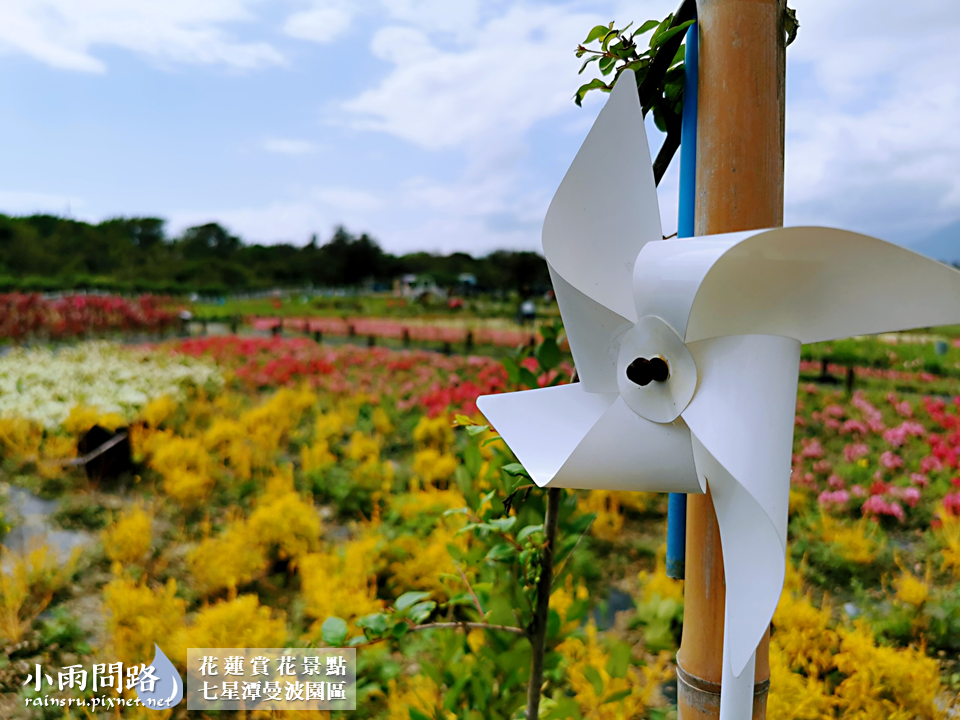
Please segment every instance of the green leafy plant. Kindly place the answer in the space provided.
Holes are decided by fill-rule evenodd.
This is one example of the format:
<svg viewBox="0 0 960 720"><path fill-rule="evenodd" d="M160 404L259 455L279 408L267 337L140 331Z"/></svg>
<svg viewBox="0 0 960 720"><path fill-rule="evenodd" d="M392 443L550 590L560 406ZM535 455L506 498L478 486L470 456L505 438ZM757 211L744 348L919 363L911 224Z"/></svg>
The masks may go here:
<svg viewBox="0 0 960 720"><path fill-rule="evenodd" d="M627 69L634 71L643 115L653 111L656 127L667 135L654 163L654 179L658 184L680 144L681 125L685 76L685 47L682 43L687 28L695 23L695 3L691 0L685 0L676 14L667 15L663 20L648 20L631 32L632 22L618 29L614 22L593 27L575 52L578 58L585 58L577 74L581 74L594 62L603 78L595 78L580 86L573 97L579 107L589 91L610 92ZM795 10L784 6L783 26L786 46L793 42L799 28ZM644 49L639 40L648 33L649 38Z"/></svg>

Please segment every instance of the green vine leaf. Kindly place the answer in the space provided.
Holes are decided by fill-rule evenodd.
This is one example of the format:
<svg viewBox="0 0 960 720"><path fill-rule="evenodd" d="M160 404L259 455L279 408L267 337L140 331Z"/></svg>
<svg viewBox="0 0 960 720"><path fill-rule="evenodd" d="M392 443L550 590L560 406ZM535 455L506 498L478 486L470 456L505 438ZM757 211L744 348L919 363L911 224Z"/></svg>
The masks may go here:
<svg viewBox="0 0 960 720"><path fill-rule="evenodd" d="M789 46L796 38L800 25L797 19L796 10L786 6L785 8L784 27L786 38L785 45Z"/></svg>

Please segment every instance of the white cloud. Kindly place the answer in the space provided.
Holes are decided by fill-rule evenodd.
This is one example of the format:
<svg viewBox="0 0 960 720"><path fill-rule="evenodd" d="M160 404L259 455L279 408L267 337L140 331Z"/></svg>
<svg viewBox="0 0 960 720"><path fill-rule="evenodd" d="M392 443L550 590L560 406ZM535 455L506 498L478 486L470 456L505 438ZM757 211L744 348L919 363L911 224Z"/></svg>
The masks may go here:
<svg viewBox="0 0 960 720"><path fill-rule="evenodd" d="M457 0L453 3L448 0L383 0L384 7L393 20L408 23L428 32L450 33L462 38L471 35L480 21L480 4L478 0Z"/></svg>
<svg viewBox="0 0 960 720"><path fill-rule="evenodd" d="M318 186L291 193L291 197L269 203L261 207L225 208L213 212L193 210L174 212L171 218L171 230L177 233L188 227L208 222L220 222L248 241L269 244L280 242L304 243L315 233L325 233L338 224L344 224L354 232L373 231L371 220L386 206L381 198L363 190L338 186Z"/></svg>
<svg viewBox="0 0 960 720"><path fill-rule="evenodd" d="M221 27L228 23L250 23L256 19L250 9L258 0L163 0L158 2L138 0L5 0L0 9L0 51L24 53L53 67L86 72L104 72L105 64L92 53L95 46L113 46L139 53L160 61L194 64L221 64L243 69L282 63L283 59L279 52L267 43L239 41Z"/></svg>
<svg viewBox="0 0 960 720"><path fill-rule="evenodd" d="M516 5L478 29L474 40L466 49L441 49L421 30L393 27L382 28L375 33L372 46L376 55L396 65L380 85L342 104L354 128L388 132L430 150L481 145L489 148L493 142L512 144L538 121L570 110L573 91L570 75L557 69L574 66L572 38L577 38L600 16L570 11L564 7Z"/></svg>
<svg viewBox="0 0 960 720"><path fill-rule="evenodd" d="M321 0L308 9L297 12L290 16L284 24L284 31L290 36L319 43L329 43L341 36L349 27L356 9L352 4L338 0Z"/></svg>
<svg viewBox="0 0 960 720"><path fill-rule="evenodd" d="M942 0L917 0L909 4L894 0L856 0L844 3L812 0L799 7L800 30L796 43L788 49L788 84L797 73L802 79L787 96L786 221L830 223L910 243L960 216L960 95L955 72L960 63L960 5Z"/></svg>
<svg viewBox="0 0 960 720"><path fill-rule="evenodd" d="M263 147L266 151L279 154L294 155L303 155L316 153L319 149L317 145L311 142L302 140L290 139L272 138L264 141Z"/></svg>

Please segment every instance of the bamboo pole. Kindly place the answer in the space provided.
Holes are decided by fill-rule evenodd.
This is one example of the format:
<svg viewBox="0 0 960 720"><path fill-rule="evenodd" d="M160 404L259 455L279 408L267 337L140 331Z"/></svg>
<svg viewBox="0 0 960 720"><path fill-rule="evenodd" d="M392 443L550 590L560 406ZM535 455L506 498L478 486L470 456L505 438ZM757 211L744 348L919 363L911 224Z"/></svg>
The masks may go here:
<svg viewBox="0 0 960 720"><path fill-rule="evenodd" d="M783 24L785 0L698 0L699 64L697 142L696 235L703 235L779 226L783 219L784 97L785 55ZM678 659L678 707L681 720L712 720L719 717L725 585L719 531L710 492L688 498L684 628ZM766 696L769 685L769 631L757 649L753 719L762 720L766 715Z"/></svg>

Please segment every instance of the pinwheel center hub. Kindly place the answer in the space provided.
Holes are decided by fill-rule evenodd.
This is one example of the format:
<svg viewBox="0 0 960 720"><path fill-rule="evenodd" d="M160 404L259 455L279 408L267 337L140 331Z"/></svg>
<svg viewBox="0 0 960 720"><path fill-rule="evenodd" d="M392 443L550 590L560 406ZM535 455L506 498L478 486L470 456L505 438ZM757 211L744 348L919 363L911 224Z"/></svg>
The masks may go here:
<svg viewBox="0 0 960 720"><path fill-rule="evenodd" d="M691 353L681 338L666 321L656 316L642 316L635 325L620 336L617 365L617 385L624 403L639 416L656 423L670 423L676 420L691 401L697 386L697 366Z"/></svg>
<svg viewBox="0 0 960 720"><path fill-rule="evenodd" d="M667 363L663 358L658 356L650 359L639 357L633 360L626 368L626 375L628 379L640 386L644 387L648 385L652 382L663 382L667 380L669 376L669 367Z"/></svg>

